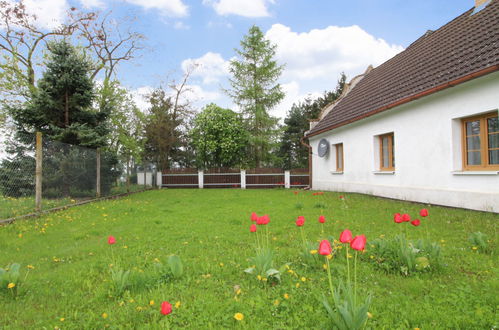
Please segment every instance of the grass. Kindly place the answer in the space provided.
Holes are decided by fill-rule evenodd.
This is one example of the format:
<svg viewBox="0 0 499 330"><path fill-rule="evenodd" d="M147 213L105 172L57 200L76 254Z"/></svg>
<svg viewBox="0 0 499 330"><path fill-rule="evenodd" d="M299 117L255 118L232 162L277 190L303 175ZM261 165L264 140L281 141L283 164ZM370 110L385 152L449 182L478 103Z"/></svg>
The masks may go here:
<svg viewBox="0 0 499 330"><path fill-rule="evenodd" d="M366 257L369 253L369 241L381 237L391 238L401 232L401 227L392 220L394 212L417 214L422 205L347 193L343 202L335 192L313 197L311 192L300 192L297 196L288 190L192 190L150 191L117 200L104 201L73 208L36 219L21 221L0 228L0 268L12 262L21 263L25 274L28 265L33 266L25 282L18 287L18 296L13 298L0 289L0 324L5 328L132 328L233 328L270 329L297 328L318 329L326 327L327 315L320 301L323 292L328 292L327 272L305 266L300 259L301 237L294 221L299 214L305 216L306 222L303 228L308 239L321 240L322 233L317 218L322 212L326 217L324 234L336 237L347 227L355 235L366 234L368 242ZM497 226L499 216L495 214L427 206L430 212L430 220L424 220L422 226L405 228L410 239L428 236L442 247L443 267L438 273L421 273L411 276L384 273L363 257L358 266L359 293L373 292L368 327L386 329L473 329L498 327ZM294 273L284 272L281 284L272 287L244 272L254 254L254 236L249 231L249 213L253 212L270 214L269 231L278 266L289 262ZM172 253L181 257L185 273L179 278L158 276L155 265L160 260L164 264ZM130 271L130 285L121 296L112 291L111 272L112 267ZM468 240L469 234L478 231L487 232L492 250L487 254L473 250ZM331 260L334 283L345 277L345 257ZM164 316L159 313L161 301L179 302L170 315ZM107 244L108 235L115 235L117 243L111 246ZM242 313L245 317L241 322L234 319L235 313Z"/></svg>
<svg viewBox="0 0 499 330"><path fill-rule="evenodd" d="M35 211L35 197L29 197L13 198L0 195L0 220L24 215L34 213ZM42 203L42 209L46 210L57 207L68 205L78 201L87 199L89 198L50 198L52 199L43 198ZM109 195L118 195L127 192L125 184L111 188ZM129 190L133 192L144 189L143 185L131 185Z"/></svg>

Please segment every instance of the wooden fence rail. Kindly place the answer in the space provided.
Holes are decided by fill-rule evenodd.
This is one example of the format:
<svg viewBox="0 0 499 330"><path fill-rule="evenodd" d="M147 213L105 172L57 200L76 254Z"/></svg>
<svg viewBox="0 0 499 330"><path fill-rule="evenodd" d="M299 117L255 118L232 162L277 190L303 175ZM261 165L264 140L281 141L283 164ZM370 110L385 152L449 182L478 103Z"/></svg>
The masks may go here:
<svg viewBox="0 0 499 330"><path fill-rule="evenodd" d="M245 189L282 187L283 188L301 188L309 186L309 174L307 169L297 169L289 171L276 168L261 168L245 170L217 168L204 171L200 171L196 169L174 169L164 171L158 175L158 183L160 187L165 188L238 188Z"/></svg>

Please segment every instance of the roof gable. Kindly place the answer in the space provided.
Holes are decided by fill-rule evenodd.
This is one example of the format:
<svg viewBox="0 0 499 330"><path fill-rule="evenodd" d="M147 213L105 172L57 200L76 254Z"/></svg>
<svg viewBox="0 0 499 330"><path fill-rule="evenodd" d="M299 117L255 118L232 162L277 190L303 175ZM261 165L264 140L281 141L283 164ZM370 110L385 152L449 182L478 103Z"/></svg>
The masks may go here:
<svg viewBox="0 0 499 330"><path fill-rule="evenodd" d="M307 135L312 136L344 125L392 108L396 106L488 73L499 70L499 0L492 0L485 8L473 14L473 8L459 16L436 31L428 31L403 51L371 71L343 98L331 109L328 113Z"/></svg>

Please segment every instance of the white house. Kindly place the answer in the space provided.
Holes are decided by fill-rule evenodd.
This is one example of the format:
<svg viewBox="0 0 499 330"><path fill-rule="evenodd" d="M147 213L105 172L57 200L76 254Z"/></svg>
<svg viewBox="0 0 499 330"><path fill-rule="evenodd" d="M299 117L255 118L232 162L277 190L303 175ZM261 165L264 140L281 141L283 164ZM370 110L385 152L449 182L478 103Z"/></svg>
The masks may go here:
<svg viewBox="0 0 499 330"><path fill-rule="evenodd" d="M474 7L437 30L427 32L402 52L375 68L370 68L363 74L353 79L338 100L324 108L317 122L311 122L311 129L306 133L312 150L311 161L312 189L363 193L398 199L488 211L499 213L499 0L477 0Z"/></svg>

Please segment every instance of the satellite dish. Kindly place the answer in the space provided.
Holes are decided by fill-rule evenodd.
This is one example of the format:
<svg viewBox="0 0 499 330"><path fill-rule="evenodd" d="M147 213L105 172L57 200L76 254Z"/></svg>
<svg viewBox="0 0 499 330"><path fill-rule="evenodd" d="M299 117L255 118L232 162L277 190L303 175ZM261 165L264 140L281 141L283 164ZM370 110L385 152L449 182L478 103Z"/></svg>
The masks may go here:
<svg viewBox="0 0 499 330"><path fill-rule="evenodd" d="M327 155L329 150L329 142L325 139L321 139L318 146L318 153L319 157L323 157Z"/></svg>

